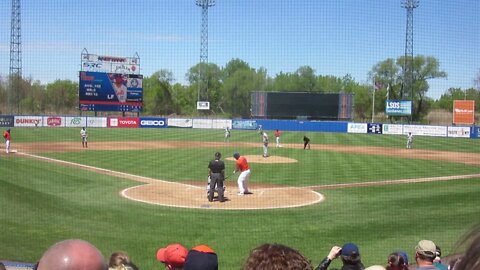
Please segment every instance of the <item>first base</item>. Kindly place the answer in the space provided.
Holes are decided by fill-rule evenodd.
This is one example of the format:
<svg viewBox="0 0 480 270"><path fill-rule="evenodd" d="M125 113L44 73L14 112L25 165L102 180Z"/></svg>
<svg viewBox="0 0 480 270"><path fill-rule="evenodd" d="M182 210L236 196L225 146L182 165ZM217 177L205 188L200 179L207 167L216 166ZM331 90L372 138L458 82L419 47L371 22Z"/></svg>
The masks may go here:
<svg viewBox="0 0 480 270"><path fill-rule="evenodd" d="M17 153L19 151L15 150L12 150L9 152L13 153Z"/></svg>

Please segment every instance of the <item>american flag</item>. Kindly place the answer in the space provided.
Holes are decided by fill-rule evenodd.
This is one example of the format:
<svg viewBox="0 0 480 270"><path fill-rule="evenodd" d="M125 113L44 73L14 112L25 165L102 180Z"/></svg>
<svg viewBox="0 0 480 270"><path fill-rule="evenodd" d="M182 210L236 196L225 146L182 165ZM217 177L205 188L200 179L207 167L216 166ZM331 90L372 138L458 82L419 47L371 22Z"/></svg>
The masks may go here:
<svg viewBox="0 0 480 270"><path fill-rule="evenodd" d="M382 89L383 87L382 83L375 81L374 84L374 90L376 91Z"/></svg>

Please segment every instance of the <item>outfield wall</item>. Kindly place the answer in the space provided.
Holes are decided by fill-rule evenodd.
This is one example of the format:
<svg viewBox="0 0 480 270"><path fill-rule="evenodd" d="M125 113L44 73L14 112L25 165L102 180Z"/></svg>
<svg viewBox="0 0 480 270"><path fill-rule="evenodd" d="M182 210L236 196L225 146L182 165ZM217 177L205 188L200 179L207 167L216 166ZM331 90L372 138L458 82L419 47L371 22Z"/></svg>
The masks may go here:
<svg viewBox="0 0 480 270"><path fill-rule="evenodd" d="M359 123L336 121L283 120L247 119L221 119L199 118L173 118L151 117L104 117L82 116L64 116L12 115L0 115L0 127L46 127L50 128L73 127L79 128L84 127L109 128L184 128L207 129L225 129L225 128L241 130L257 130L261 128L265 130L299 131L312 132L329 132L367 134L405 135L410 132L416 136L452 137L455 138L480 138L480 126L450 126L374 123Z"/></svg>

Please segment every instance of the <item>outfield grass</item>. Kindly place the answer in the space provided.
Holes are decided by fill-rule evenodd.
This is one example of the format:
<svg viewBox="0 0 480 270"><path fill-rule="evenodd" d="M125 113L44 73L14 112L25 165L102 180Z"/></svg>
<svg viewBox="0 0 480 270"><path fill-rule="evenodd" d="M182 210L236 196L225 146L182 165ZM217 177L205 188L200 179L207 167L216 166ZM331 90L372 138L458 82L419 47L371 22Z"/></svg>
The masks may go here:
<svg viewBox="0 0 480 270"><path fill-rule="evenodd" d="M145 204L126 200L118 195L119 191L139 183L74 168L69 168L12 155L0 157L0 184L2 192L0 199L0 217L3 223L0 229L0 258L24 261L36 261L47 247L56 241L68 238L82 238L95 244L107 257L115 250L126 250L142 269L162 269L154 257L158 248L178 241L189 247L206 243L219 253L220 269L239 269L250 249L265 242L276 242L286 244L300 250L316 264L326 255L332 246L351 241L359 244L365 264L383 264L391 251L403 249L412 257L416 241L429 238L440 245L444 254L451 253L456 240L472 225L480 221L480 179L476 179L329 190L317 190L327 197L323 203L300 208L268 210L232 211L172 208ZM272 153L297 159L299 163L286 165L252 164L252 182L302 186L477 173L480 168L454 163L318 151L284 149L271 149ZM236 149L221 146L217 149L160 149L140 151L90 151L70 153L44 153L40 155L141 175L173 181L205 180L207 162L216 150L231 154ZM89 129L90 141L156 140L214 141L223 141L223 131L172 129ZM406 138L402 136L391 136L324 133L307 133L314 143L378 146L403 148ZM79 129L12 129L12 148L16 142L79 141ZM473 140L424 137L415 137L415 147L448 151L478 152L477 141ZM232 131L232 141L260 142L261 138L252 131ZM304 133L284 132L283 143L300 143ZM241 148L242 154L254 154L260 151L256 148ZM233 169L233 162L227 161L227 167Z"/></svg>

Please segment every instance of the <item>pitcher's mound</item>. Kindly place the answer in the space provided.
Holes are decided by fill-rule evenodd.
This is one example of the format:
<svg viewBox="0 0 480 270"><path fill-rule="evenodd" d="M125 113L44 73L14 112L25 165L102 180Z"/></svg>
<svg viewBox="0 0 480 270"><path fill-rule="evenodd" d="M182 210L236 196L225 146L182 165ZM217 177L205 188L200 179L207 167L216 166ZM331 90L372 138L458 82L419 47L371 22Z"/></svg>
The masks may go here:
<svg viewBox="0 0 480 270"><path fill-rule="evenodd" d="M276 156L263 157L262 155L245 155L244 157L246 158L249 163L262 163L267 164L286 163L294 163L299 162L295 159L289 158L288 157ZM232 157L225 158L230 161L234 161L236 160Z"/></svg>

